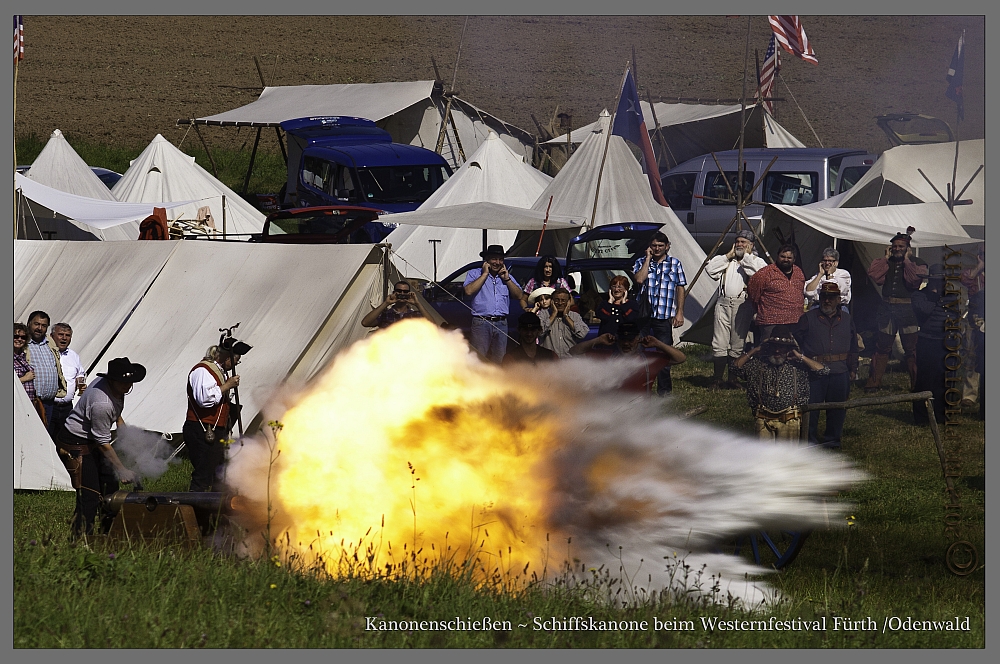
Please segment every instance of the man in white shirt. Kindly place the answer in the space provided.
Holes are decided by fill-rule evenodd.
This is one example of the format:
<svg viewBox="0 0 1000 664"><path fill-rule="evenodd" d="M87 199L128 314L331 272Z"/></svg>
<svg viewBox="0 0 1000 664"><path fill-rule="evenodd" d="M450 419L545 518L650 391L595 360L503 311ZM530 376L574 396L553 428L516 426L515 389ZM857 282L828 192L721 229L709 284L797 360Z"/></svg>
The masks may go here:
<svg viewBox="0 0 1000 664"><path fill-rule="evenodd" d="M218 468L224 463L226 442L229 437L230 427L237 414L231 412L231 391L240 384L240 377L234 372L242 354L250 350L250 345L233 341L229 348L211 345L202 361L195 365L189 374L187 384L188 409L183 430L184 442L193 467L190 491L214 491L217 483Z"/></svg>
<svg viewBox="0 0 1000 664"><path fill-rule="evenodd" d="M725 386L738 387L731 365L734 360L743 354L747 336L753 320L753 304L747 298L746 286L751 276L766 265L765 261L754 254L754 236L750 230L741 230L737 234L734 244L727 254L715 256L706 264L707 275L719 282L718 297L714 313L714 326L712 343L714 370L712 389L720 389ZM728 364L730 368L729 382L725 383L722 378Z"/></svg>
<svg viewBox="0 0 1000 664"><path fill-rule="evenodd" d="M75 398L83 393L85 387L85 373L79 355L69 348L72 338L72 327L66 323L58 323L52 326L51 337L60 355L60 362L62 374L65 380L67 392L65 396L55 398L55 402L51 418L48 424L50 434L54 440L66 419L72 411Z"/></svg>
<svg viewBox="0 0 1000 664"><path fill-rule="evenodd" d="M851 276L848 270L839 269L839 252L831 247L823 251L818 273L805 284L804 293L810 309L818 308L820 304L819 299L819 293L824 283L836 283L841 293L841 305L845 310L851 299Z"/></svg>

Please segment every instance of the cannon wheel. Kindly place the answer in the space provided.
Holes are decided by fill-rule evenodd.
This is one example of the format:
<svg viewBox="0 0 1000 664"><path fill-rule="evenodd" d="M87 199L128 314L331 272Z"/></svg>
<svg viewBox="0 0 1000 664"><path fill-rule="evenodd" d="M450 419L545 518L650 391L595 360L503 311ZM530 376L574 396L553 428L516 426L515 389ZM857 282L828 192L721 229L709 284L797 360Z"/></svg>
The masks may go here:
<svg viewBox="0 0 1000 664"><path fill-rule="evenodd" d="M752 558L755 564L780 570L789 565L798 554L811 531L781 531L758 531L737 538L727 549L726 553L731 553L738 556L748 556Z"/></svg>

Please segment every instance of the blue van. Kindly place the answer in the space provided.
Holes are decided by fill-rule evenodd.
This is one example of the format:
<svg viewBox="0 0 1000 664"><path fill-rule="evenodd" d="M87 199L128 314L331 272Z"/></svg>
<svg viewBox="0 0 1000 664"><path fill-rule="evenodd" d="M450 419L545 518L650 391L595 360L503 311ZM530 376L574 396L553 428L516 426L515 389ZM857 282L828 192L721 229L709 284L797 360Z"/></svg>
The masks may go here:
<svg viewBox="0 0 1000 664"><path fill-rule="evenodd" d="M338 116L323 116L294 119L282 122L281 127L288 138L288 174L282 206L287 207L328 206L354 206L375 209L381 215L415 210L450 177L452 171L442 156L432 151L416 146L394 143L389 133L377 127L373 121L362 118ZM382 221L367 226L371 242L380 242L396 225Z"/></svg>

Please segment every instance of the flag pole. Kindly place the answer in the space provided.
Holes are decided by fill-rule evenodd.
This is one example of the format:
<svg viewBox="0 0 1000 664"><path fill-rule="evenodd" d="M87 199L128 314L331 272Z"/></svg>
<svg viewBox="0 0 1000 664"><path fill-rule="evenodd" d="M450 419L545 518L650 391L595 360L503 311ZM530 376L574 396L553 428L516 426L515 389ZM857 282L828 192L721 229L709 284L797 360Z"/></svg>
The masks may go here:
<svg viewBox="0 0 1000 664"><path fill-rule="evenodd" d="M591 218L588 225L591 230L595 227L596 214L599 196L600 186L609 146L610 142L610 138L613 128L618 106L620 102L623 87L630 68L630 64L628 61L624 72L614 106L615 110L610 119L602 158L599 171L597 183L595 190L594 201Z"/></svg>
<svg viewBox="0 0 1000 664"><path fill-rule="evenodd" d="M17 166L16 135L16 102L18 70L19 66L19 60L15 60L15 68L13 88L13 123L15 128L13 140L13 155L15 170ZM16 191L13 202L14 214L14 240L17 236L17 196Z"/></svg>
<svg viewBox="0 0 1000 664"><path fill-rule="evenodd" d="M955 154L953 166L953 174L948 202L949 209L954 212L954 208L956 196L956 188L957 170L959 155L960 131L960 125L962 117L961 106L957 104L956 109L955 146ZM965 38L965 32L964 28L961 37L962 57L964 62ZM964 64L963 65L963 79L964 77Z"/></svg>
<svg viewBox="0 0 1000 664"><path fill-rule="evenodd" d="M737 202L737 212L742 211L742 197L744 172L743 159L745 130L746 96L746 77L749 58L751 26L752 16L748 15L748 21L745 56L744 66L742 80L741 113L737 170L738 174L736 198ZM726 179L726 174L721 172L723 179Z"/></svg>

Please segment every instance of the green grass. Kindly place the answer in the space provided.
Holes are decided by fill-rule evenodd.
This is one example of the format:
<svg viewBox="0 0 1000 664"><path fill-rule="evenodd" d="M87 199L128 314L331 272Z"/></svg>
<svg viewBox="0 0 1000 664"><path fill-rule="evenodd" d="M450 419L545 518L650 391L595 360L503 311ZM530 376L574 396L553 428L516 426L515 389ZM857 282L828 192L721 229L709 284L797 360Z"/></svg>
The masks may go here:
<svg viewBox="0 0 1000 664"><path fill-rule="evenodd" d="M827 619L826 632L705 631L700 618L759 619L727 605L709 606L694 599L679 602L651 601L621 610L588 600L585 593L560 584L544 589L537 586L517 595L476 588L468 578L438 573L423 581L351 578L335 580L284 565L226 557L206 550L98 544L89 549L68 542L68 522L74 499L62 491L14 494L14 647L244 648L357 647L774 647L778 648L901 647L985 647L985 585L983 568L966 577L954 577L944 566L944 482L929 429L912 426L908 404L849 410L843 454L869 473L872 480L838 498L855 504L852 527L814 531L789 569L770 578L790 598L763 617ZM676 409L709 406L698 419L734 432L751 433L749 411L742 391L709 392L710 364L701 359L706 347L687 348L688 362L674 369ZM984 426L968 418L946 442L949 455L961 459L964 530L984 560ZM592 616L596 620L687 619L695 622L694 631L590 632L534 631L534 617ZM489 616L514 623L512 631L382 632L365 630L367 616L399 620L427 620ZM940 621L955 616L970 617L970 632L882 631L883 620L893 617ZM154 490L185 490L191 471L186 461L146 488ZM879 625L876 631L836 631L831 627L836 616L858 620L870 617ZM886 383L900 393L907 378L901 373L888 373Z"/></svg>
<svg viewBox="0 0 1000 664"><path fill-rule="evenodd" d="M265 144L274 143L274 137L262 135L261 144L255 159L254 169L248 189L250 193L276 193L287 179L287 169L279 151L264 149ZM146 146L123 147L104 144L93 144L67 137L67 141L87 164L94 167L102 167L124 174L132 161L144 150ZM249 145L212 148L211 153L218 171L218 179L238 193L242 190L247 168L249 164L252 145L252 138ZM43 138L34 133L17 137L17 158L20 165L30 165L44 148L48 138ZM195 158L197 164L214 175L213 167L208 155L192 129L181 146L182 151Z"/></svg>

